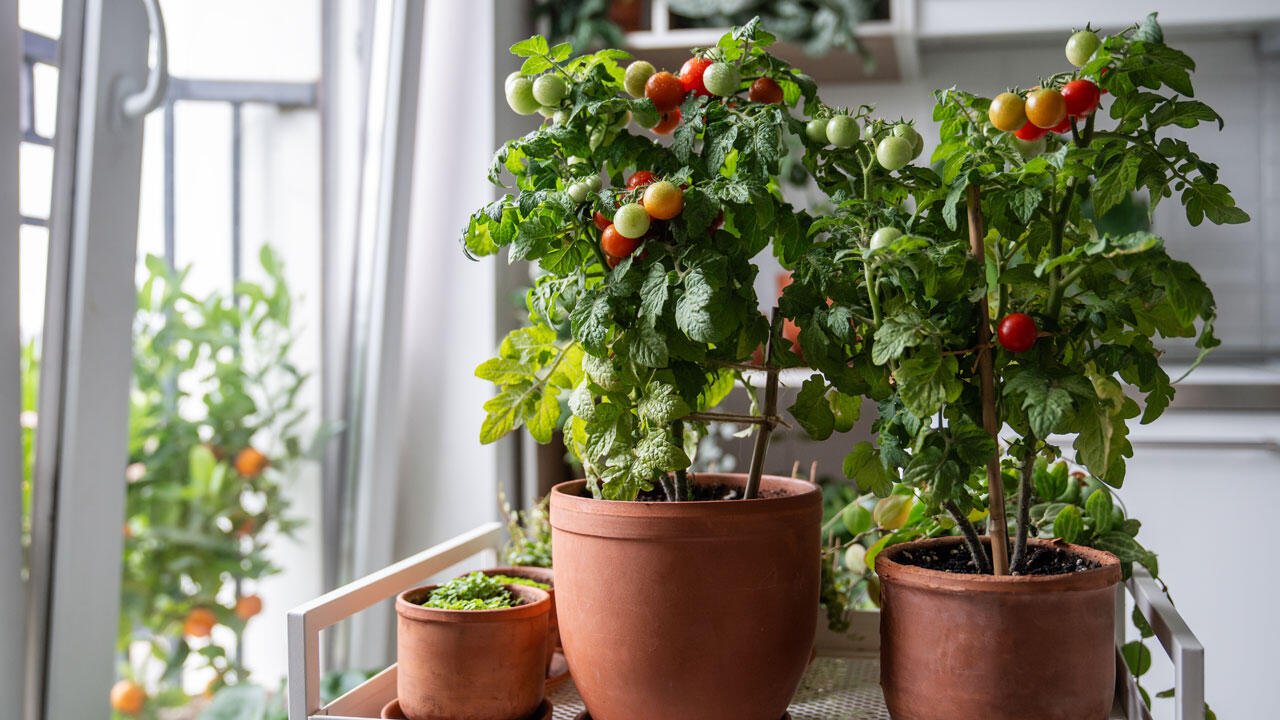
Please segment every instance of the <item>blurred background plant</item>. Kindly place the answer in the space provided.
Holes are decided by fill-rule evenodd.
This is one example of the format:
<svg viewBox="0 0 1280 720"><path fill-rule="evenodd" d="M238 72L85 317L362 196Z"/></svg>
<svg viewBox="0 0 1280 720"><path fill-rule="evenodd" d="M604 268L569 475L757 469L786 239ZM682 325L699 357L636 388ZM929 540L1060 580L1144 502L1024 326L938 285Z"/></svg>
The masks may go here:
<svg viewBox="0 0 1280 720"><path fill-rule="evenodd" d="M197 298L186 289L189 269L173 270L160 257L147 256L134 327L134 379L130 399L130 436L121 609L118 638L120 681L111 695L116 717L175 717L164 710L190 704L192 683L204 684L204 697L246 680L242 632L263 607L255 583L279 571L267 554L270 541L292 535L302 522L292 514L283 490L295 463L317 457L332 430L308 430L307 411L297 405L298 394L309 378L289 361L298 329L291 327L292 298L277 253L265 246L259 255L263 281L237 281L231 296L219 291ZM245 689L236 696L257 697L262 688Z"/></svg>
<svg viewBox="0 0 1280 720"><path fill-rule="evenodd" d="M506 522L510 539L503 549L501 561L504 565L515 566L552 567L551 527L549 520L549 494L530 508L518 511L513 510L505 494L500 489L499 494L500 507Z"/></svg>

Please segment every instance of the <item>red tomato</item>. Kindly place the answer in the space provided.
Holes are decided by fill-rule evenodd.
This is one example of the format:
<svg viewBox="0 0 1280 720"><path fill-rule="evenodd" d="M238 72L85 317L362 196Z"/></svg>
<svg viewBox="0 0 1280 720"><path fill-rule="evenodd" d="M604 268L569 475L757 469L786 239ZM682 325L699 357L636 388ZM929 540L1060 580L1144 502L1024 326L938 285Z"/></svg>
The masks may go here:
<svg viewBox="0 0 1280 720"><path fill-rule="evenodd" d="M665 113L677 109L684 98L685 90L680 80L669 72L659 72L650 77L646 82L645 89L645 96L652 101L658 112Z"/></svg>
<svg viewBox="0 0 1280 720"><path fill-rule="evenodd" d="M1038 332L1035 322L1031 317L1023 313L1012 313L1003 318L998 327L998 337L1000 345L1012 352L1019 353L1027 351L1034 345Z"/></svg>
<svg viewBox="0 0 1280 720"><path fill-rule="evenodd" d="M600 211L596 211L593 216L593 221L598 229L603 230L607 228L611 224L611 220L607 219Z"/></svg>
<svg viewBox="0 0 1280 720"><path fill-rule="evenodd" d="M1109 73L1109 68L1104 67L1100 70L1099 75L1099 82L1102 78L1108 71ZM1100 89L1100 94L1106 94L1109 92L1105 89Z"/></svg>
<svg viewBox="0 0 1280 720"><path fill-rule="evenodd" d="M778 83L771 78L765 77L761 77L754 81L749 88L748 97L750 101L768 104L781 104L784 100L784 94L782 89Z"/></svg>
<svg viewBox="0 0 1280 720"><path fill-rule="evenodd" d="M1099 104L1100 94L1098 86L1090 80L1084 79L1077 79L1066 84L1062 90L1062 95L1066 104L1068 116L1085 117L1095 111Z"/></svg>
<svg viewBox="0 0 1280 720"><path fill-rule="evenodd" d="M1025 141L1034 141L1044 137L1050 130L1041 128L1028 121L1024 126L1015 132L1016 137Z"/></svg>
<svg viewBox="0 0 1280 720"><path fill-rule="evenodd" d="M685 92L693 92L697 95L706 96L710 94L704 85L703 76L707 67L711 65L712 61L705 58L693 57L684 63L679 74L679 80Z"/></svg>
<svg viewBox="0 0 1280 720"><path fill-rule="evenodd" d="M624 258L630 255L635 250L639 243L638 239L627 238L617 231L614 225L610 224L602 233L601 245L606 255L616 258Z"/></svg>
<svg viewBox="0 0 1280 720"><path fill-rule="evenodd" d="M677 108L663 114L658 124L650 130L656 134L663 135L669 134L679 125L681 118L680 110Z"/></svg>
<svg viewBox="0 0 1280 720"><path fill-rule="evenodd" d="M1050 132L1061 134L1071 133L1070 115L1068 116L1061 121L1062 122L1050 129Z"/></svg>
<svg viewBox="0 0 1280 720"><path fill-rule="evenodd" d="M626 183L626 188L630 190L649 185L655 181L656 177L652 172L645 170L639 170L630 176Z"/></svg>

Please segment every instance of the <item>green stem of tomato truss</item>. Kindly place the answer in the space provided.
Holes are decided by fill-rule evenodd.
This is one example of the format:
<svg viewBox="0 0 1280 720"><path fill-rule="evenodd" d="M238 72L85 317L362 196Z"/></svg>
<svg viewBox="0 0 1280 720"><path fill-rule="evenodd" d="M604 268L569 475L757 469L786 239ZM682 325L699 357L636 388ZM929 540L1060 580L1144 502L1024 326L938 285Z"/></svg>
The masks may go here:
<svg viewBox="0 0 1280 720"><path fill-rule="evenodd" d="M1025 562L1030 522L1030 509L1032 501L1032 478L1034 470L1038 442L1033 433L1023 438L1026 445L1023 455L1017 502L1016 533L1010 567L1011 572L1020 572Z"/></svg>
<svg viewBox="0 0 1280 720"><path fill-rule="evenodd" d="M1062 255L1064 234L1072 206L1080 186L1077 178L1073 177L1068 180L1063 198L1052 219L1050 250L1050 257L1056 258ZM1060 313L1063 294L1069 283L1065 281L1068 276L1064 276L1064 271L1060 265L1050 272L1049 283L1049 293L1046 305L1046 316L1056 324ZM1090 115L1083 131L1076 140L1077 147L1088 147L1094 136L1095 113Z"/></svg>

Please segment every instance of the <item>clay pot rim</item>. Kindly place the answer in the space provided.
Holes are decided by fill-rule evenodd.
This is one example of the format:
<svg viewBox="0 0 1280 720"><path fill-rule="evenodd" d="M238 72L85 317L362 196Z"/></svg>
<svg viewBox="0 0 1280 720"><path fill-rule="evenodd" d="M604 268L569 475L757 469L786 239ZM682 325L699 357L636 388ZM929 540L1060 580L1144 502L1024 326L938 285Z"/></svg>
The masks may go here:
<svg viewBox="0 0 1280 720"><path fill-rule="evenodd" d="M395 603L397 614L407 619L426 622L470 623L505 622L532 617L551 612L551 595L546 591L522 585L504 584L505 588L526 602L509 608L474 610L459 610L425 607L407 598L413 596L422 599L439 585L435 584L412 588L397 595Z"/></svg>
<svg viewBox="0 0 1280 720"><path fill-rule="evenodd" d="M821 494L821 487L804 479L765 474L761 479L761 489L783 489L789 491L787 495L779 497L759 497L748 500L698 500L681 502L604 500L580 495L580 491L586 487L587 479L581 479L563 482L552 487L552 499L560 505L568 503L567 509L586 509L590 504L592 513L614 515L680 517L692 514L703 515L711 508L723 508L720 512L731 514L730 510L745 511L758 511L763 506L771 506L774 511L784 509L784 506L806 506L810 495ZM747 475L743 473L695 473L691 479L698 485L714 483L745 487Z"/></svg>
<svg viewBox="0 0 1280 720"><path fill-rule="evenodd" d="M964 539L958 535L912 541L891 546L878 553L875 562L875 570L882 582L952 592L1025 593L1051 593L1068 591L1093 590L1114 586L1121 581L1120 560L1111 553L1093 548L1044 539L1029 539L1029 546L1056 547L1098 563L1099 567L1073 573L1056 575L1011 575L1005 576L958 574L899 563L893 558L905 551L960 544ZM982 542L989 547L989 539L983 536Z"/></svg>

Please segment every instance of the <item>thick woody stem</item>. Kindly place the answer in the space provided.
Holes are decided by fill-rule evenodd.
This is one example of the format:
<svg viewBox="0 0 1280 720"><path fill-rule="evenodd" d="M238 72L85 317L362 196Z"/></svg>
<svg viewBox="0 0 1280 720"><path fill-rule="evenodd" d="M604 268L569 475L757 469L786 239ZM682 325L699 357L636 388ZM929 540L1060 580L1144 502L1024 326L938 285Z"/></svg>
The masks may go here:
<svg viewBox="0 0 1280 720"><path fill-rule="evenodd" d="M978 533L966 515L961 512L954 502L948 501L943 507L957 524L961 531L966 545L976 566L981 574L991 573L991 566L986 553L982 546Z"/></svg>
<svg viewBox="0 0 1280 720"><path fill-rule="evenodd" d="M995 575L1009 575L1008 550L1008 530L1005 518L1004 495L997 450L989 460L987 466L989 517L987 529L991 540L992 566ZM984 282L984 292L979 303L977 345L979 349L979 368L984 429L998 442L998 430L995 403L993 364L989 345L990 337L989 305ZM985 234L980 202L980 191L978 185L970 184L967 189L967 212L971 251L978 262L985 279Z"/></svg>

